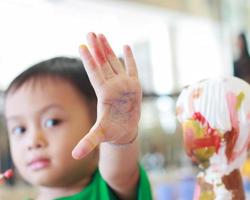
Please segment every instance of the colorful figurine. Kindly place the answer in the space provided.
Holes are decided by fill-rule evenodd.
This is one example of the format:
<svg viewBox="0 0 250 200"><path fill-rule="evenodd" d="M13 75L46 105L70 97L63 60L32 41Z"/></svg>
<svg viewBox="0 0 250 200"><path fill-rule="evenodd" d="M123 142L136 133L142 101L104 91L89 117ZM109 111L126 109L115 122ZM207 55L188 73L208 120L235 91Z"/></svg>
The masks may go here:
<svg viewBox="0 0 250 200"><path fill-rule="evenodd" d="M177 101L177 116L182 125L183 131L183 137L185 149L187 154L192 160L198 164L201 170L197 177L197 184L195 190L194 200L220 200L224 199L231 200L244 200L245 198L242 180L239 169L243 164L246 158L250 137L250 85L244 81L234 77L228 78L219 78L204 80L188 87L182 91Z"/></svg>

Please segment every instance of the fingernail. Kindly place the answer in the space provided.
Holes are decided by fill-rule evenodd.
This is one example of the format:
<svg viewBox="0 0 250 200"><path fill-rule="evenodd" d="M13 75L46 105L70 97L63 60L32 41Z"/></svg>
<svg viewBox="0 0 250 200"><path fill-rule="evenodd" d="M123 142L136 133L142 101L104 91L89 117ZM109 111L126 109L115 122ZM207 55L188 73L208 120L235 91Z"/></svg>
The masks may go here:
<svg viewBox="0 0 250 200"><path fill-rule="evenodd" d="M90 35L95 38L97 37L95 33L93 32L91 32Z"/></svg>
<svg viewBox="0 0 250 200"><path fill-rule="evenodd" d="M82 44L78 47L81 49L86 49L88 47L86 45Z"/></svg>
<svg viewBox="0 0 250 200"><path fill-rule="evenodd" d="M81 58L82 56L82 54L86 54L87 48L87 46L83 44L82 44L79 46L79 50L78 48Z"/></svg>
<svg viewBox="0 0 250 200"><path fill-rule="evenodd" d="M97 35L101 38L101 39L106 40L106 37L101 33Z"/></svg>
<svg viewBox="0 0 250 200"><path fill-rule="evenodd" d="M131 49L129 45L124 45L124 50L129 51L127 52L131 52Z"/></svg>

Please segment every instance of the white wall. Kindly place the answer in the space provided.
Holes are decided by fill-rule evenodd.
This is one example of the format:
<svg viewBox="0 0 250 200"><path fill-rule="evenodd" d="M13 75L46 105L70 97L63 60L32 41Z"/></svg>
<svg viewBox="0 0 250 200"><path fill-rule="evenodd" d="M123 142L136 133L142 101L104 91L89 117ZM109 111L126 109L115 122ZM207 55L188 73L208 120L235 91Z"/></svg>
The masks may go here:
<svg viewBox="0 0 250 200"><path fill-rule="evenodd" d="M78 46L85 41L86 34L90 31L103 32L110 40L112 45L117 53L121 54L122 44L129 44L133 46L138 60L138 67L144 87L149 91L153 90L159 93L169 93L177 90L184 85L203 78L207 75L219 75L225 73L228 67L223 65L222 50L218 35L218 25L215 23L206 19L198 19L171 12L161 9L131 3L104 1L93 1L69 0L59 1L37 0L6 0L0 2L0 24L1 28L0 41L0 88L6 88L12 79L23 70L32 64L42 60L55 56L63 55L70 56L78 56ZM149 44L144 47L149 49L143 49L142 44ZM151 77L150 81L147 77Z"/></svg>

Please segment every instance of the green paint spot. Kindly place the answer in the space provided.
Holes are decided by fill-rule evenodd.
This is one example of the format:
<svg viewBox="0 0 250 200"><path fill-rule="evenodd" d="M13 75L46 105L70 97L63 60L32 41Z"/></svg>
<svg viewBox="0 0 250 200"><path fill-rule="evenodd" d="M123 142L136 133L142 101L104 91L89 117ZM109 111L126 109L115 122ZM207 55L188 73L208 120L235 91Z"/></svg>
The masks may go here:
<svg viewBox="0 0 250 200"><path fill-rule="evenodd" d="M209 160L211 156L215 153L215 148L213 147L204 147L206 148L202 148L194 150L194 154L197 159L198 160L199 160L200 165L201 163L202 168L207 168L209 165Z"/></svg>
<svg viewBox="0 0 250 200"><path fill-rule="evenodd" d="M214 193L211 191L207 191L209 190L201 192L201 194L199 200L214 200L215 198Z"/></svg>
<svg viewBox="0 0 250 200"><path fill-rule="evenodd" d="M239 110L242 102L245 96L246 95L242 92L240 92L238 96L237 94L237 98L236 109Z"/></svg>
<svg viewBox="0 0 250 200"><path fill-rule="evenodd" d="M199 122L198 122L194 120L187 120L184 125L186 128L191 128L193 131L195 138L200 138L204 137L205 133L204 134L204 129L200 126Z"/></svg>

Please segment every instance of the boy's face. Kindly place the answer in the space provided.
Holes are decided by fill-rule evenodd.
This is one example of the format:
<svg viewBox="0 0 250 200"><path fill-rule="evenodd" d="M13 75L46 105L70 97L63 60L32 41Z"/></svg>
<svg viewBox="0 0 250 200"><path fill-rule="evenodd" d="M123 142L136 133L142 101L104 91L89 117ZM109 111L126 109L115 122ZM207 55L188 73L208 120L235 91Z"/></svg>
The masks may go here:
<svg viewBox="0 0 250 200"><path fill-rule="evenodd" d="M80 181L85 177L89 177L97 165L98 154L97 150L93 152L84 159L79 161L72 159L71 152L73 148L84 135L88 132L91 127L91 119L90 121L88 106L75 88L69 82L56 79L44 78L35 82L30 80L20 88L7 96L5 107L5 112L10 141L11 151L14 163L23 177L29 182L35 185L44 186L53 186L57 187L71 185Z"/></svg>

